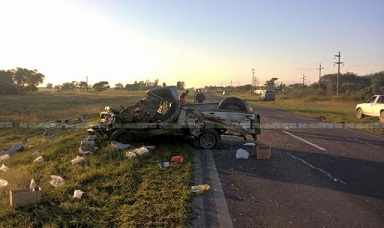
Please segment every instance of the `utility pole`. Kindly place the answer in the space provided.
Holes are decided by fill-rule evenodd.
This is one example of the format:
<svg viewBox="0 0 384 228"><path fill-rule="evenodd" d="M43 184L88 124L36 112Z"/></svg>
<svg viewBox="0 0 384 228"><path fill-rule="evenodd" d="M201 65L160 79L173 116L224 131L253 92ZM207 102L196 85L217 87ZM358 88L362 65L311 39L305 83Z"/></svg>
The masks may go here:
<svg viewBox="0 0 384 228"><path fill-rule="evenodd" d="M338 55L335 55L335 57L338 57L338 62L333 63L336 64L338 64L338 72L337 76L336 95L338 98L339 90L339 84L340 68L340 64L343 64L343 62L340 62L340 56L341 58L340 50Z"/></svg>
<svg viewBox="0 0 384 228"><path fill-rule="evenodd" d="M317 68L319 71L319 79L318 83L319 87L319 91L321 89L320 85L321 75L321 70L325 68L321 67L321 62L319 68Z"/></svg>
<svg viewBox="0 0 384 228"><path fill-rule="evenodd" d="M251 95L253 93L253 89L254 75L254 69L252 69L252 74L251 87Z"/></svg>
<svg viewBox="0 0 384 228"><path fill-rule="evenodd" d="M303 74L303 77L300 79L303 79L303 87L305 84L305 82L304 84L306 76Z"/></svg>

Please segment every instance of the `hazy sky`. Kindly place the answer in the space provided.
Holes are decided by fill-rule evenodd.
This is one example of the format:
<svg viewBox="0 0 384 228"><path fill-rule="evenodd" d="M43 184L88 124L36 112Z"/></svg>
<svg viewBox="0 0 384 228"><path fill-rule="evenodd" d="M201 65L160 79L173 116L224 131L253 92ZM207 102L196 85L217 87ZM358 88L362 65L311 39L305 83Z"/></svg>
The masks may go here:
<svg viewBox="0 0 384 228"><path fill-rule="evenodd" d="M73 81L85 81L88 75L90 85L106 79L112 87L117 83L131 83L135 81L159 79L160 83L164 82L168 85L175 85L177 81L185 81L187 87L198 87L206 85L242 85L251 83L253 68L261 86L272 77L280 78L277 82L286 84L301 83L304 74L307 84L317 82L319 75L318 66L322 63L322 75L337 72L334 55L341 51L341 61L345 63L341 68L342 73L349 72L364 75L384 70L384 0L215 0L72 0L0 0L0 69L6 70L20 67L37 70L46 76L44 84L51 83L55 85Z"/></svg>

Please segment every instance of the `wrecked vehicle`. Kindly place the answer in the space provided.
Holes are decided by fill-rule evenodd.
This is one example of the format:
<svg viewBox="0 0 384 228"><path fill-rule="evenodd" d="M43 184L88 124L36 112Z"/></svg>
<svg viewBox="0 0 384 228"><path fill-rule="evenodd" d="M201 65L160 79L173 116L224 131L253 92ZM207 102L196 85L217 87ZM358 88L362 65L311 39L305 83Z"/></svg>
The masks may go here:
<svg viewBox="0 0 384 228"><path fill-rule="evenodd" d="M105 110L100 113L100 120L98 124L92 125L87 131L100 137L107 136L110 141L115 141L125 143L129 143L141 138L154 137L160 135L183 136L191 140L194 146L198 148L209 149L217 148L221 140L221 135L228 135L237 136L245 138L250 135L255 141L260 133L260 116L253 112L252 108L244 101L235 97L230 97L226 98L220 102L208 103L198 103L182 105L178 102L178 94L176 86L167 86L152 89L147 92L147 96L139 101L136 105L116 110L110 107L105 107Z"/></svg>

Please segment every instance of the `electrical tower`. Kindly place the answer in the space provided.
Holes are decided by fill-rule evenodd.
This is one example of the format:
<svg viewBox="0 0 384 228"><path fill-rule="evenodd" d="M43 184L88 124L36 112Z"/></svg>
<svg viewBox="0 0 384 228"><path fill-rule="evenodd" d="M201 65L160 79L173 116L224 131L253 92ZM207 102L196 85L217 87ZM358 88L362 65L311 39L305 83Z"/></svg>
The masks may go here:
<svg viewBox="0 0 384 228"><path fill-rule="evenodd" d="M253 87L254 77L254 69L252 69L252 74L251 87L251 91L250 91L252 95L253 91Z"/></svg>
<svg viewBox="0 0 384 228"><path fill-rule="evenodd" d="M305 84L305 79L306 77L303 73L303 77L300 79L303 79L303 87Z"/></svg>
<svg viewBox="0 0 384 228"><path fill-rule="evenodd" d="M340 64L343 64L343 62L340 62L341 55L339 50L339 54L334 56L337 57L338 57L338 62L333 63L336 64L338 64L338 69L337 80L336 91L336 95L338 98L339 90L339 84L340 68Z"/></svg>
<svg viewBox="0 0 384 228"><path fill-rule="evenodd" d="M320 62L319 68L317 68L319 71L319 82L318 80L319 91L321 89L320 85L321 77L321 70L325 68L321 67L321 63Z"/></svg>

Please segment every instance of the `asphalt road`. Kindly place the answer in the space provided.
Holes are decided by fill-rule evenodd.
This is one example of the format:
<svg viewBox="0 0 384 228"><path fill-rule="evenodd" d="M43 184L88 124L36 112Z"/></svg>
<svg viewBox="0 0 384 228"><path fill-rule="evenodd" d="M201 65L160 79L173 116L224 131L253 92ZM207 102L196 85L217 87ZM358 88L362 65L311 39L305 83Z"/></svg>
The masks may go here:
<svg viewBox="0 0 384 228"><path fill-rule="evenodd" d="M368 134L358 130L339 125L328 124L278 111L259 107L254 108L260 114L262 123L262 133L257 142L271 145L271 160L257 160L255 156L245 159L236 159L236 151L241 148L251 152L253 148L245 147L243 143L250 142L236 137L224 137L220 148L216 150L196 150L196 183L208 183L212 188L201 195L195 197L196 215L199 219L193 226L198 227L384 227L384 138Z"/></svg>

